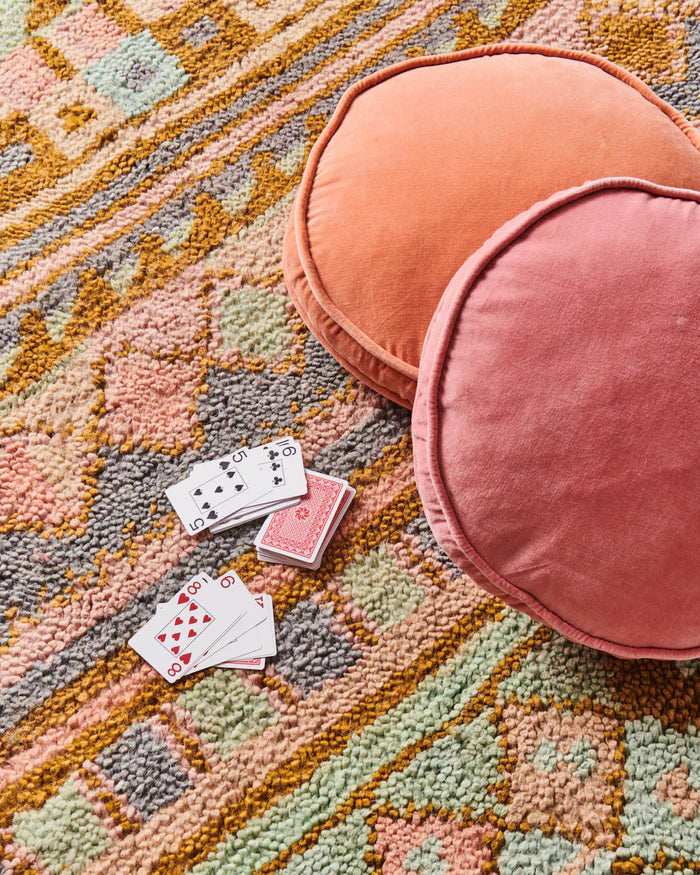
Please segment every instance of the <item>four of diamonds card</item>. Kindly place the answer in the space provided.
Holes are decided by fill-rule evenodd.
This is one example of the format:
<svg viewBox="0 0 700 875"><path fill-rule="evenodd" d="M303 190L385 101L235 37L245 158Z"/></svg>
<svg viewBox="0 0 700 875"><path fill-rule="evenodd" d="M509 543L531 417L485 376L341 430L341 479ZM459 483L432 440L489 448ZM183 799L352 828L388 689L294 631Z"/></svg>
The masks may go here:
<svg viewBox="0 0 700 875"><path fill-rule="evenodd" d="M266 518L254 542L259 560L317 570L326 549L356 492L346 481L305 469L299 444L287 436L253 448L242 448L224 457L194 465L187 479L166 488L166 494L189 534L207 530L216 533L261 517ZM155 615L129 640L129 644L171 684L178 678L214 666L244 669L264 669L266 658L277 654L271 596L265 594L253 596L233 571L215 580L203 573L191 579L169 601L157 605Z"/></svg>

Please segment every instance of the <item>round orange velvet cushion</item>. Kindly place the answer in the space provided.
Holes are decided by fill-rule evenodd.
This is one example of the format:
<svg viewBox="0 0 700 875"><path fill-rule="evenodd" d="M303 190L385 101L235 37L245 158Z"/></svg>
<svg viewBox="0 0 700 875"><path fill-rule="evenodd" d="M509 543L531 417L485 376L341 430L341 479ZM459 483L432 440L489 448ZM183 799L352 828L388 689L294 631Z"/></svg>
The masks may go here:
<svg viewBox="0 0 700 875"><path fill-rule="evenodd" d="M687 121L633 76L601 58L581 53L534 46L499 44L450 55L412 59L374 74L350 87L310 154L284 243L284 277L301 316L327 349L350 371L384 395L410 408L413 402L423 339L436 306L454 271L503 223L554 192L605 176L633 176L676 187L700 189L700 138Z"/></svg>
<svg viewBox="0 0 700 875"><path fill-rule="evenodd" d="M453 561L493 594L573 639L623 657L700 658L700 213L700 193L670 189L637 179L600 180L550 197L503 226L454 274L434 315L424 345L412 422L416 479L427 518L436 537Z"/></svg>

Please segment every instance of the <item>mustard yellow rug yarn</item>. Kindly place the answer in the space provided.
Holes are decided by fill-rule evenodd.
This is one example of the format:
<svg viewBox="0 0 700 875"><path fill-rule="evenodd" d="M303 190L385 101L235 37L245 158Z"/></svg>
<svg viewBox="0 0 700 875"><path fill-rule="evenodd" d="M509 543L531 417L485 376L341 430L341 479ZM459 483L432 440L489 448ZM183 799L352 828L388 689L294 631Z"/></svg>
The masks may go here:
<svg viewBox="0 0 700 875"><path fill-rule="evenodd" d="M280 257L285 220L310 147L351 81L406 57L507 40L545 43L600 53L640 76L693 123L700 124L700 25L696 0L475 0L470 3L386 0L0 0L0 873L18 875L125 873L227 873L493 875L644 875L700 871L700 683L696 663L624 662L578 647L506 608L461 576L436 546L422 514L413 479L408 414L352 381L308 334L285 294ZM300 439L309 467L349 479L358 494L318 573L261 563L251 548L255 525L194 539L184 533L162 492L195 462L285 432ZM191 573L232 569L275 600L279 653L262 675L210 670L170 687L127 646L126 640Z"/></svg>

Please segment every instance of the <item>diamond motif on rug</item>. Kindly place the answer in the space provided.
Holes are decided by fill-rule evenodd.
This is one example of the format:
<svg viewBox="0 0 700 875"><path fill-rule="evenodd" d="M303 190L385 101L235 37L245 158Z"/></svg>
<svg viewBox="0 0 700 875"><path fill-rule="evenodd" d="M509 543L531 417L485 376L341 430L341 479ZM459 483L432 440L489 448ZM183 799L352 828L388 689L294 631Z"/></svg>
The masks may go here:
<svg viewBox="0 0 700 875"><path fill-rule="evenodd" d="M180 797L192 784L161 739L155 736L149 726L143 723L133 723L119 739L94 758L98 766L113 781L117 792L124 795L133 806L147 819L162 807Z"/></svg>
<svg viewBox="0 0 700 875"><path fill-rule="evenodd" d="M450 821L443 821L430 817L424 820L417 817L408 820L379 817L376 826L377 838L375 849L383 858L382 871L386 875L405 875L412 872L418 875L477 875L492 856L486 840L494 834L488 827L478 826L463 828Z"/></svg>
<svg viewBox="0 0 700 875"><path fill-rule="evenodd" d="M691 860L700 859L700 817L697 812L700 789L700 739L694 727L690 726L685 734L671 728L663 729L661 723L649 717L643 720L630 722L626 728L627 756L625 766L625 807L621 818L624 829L623 848L628 853L652 860L661 850L667 855Z"/></svg>
<svg viewBox="0 0 700 875"><path fill-rule="evenodd" d="M105 414L99 424L117 444L142 445L156 449L171 449L193 445L197 420L194 408L194 397L200 383L201 368L197 362L157 360L139 352L124 356L119 356L105 365Z"/></svg>
<svg viewBox="0 0 700 875"><path fill-rule="evenodd" d="M38 811L28 811L16 813L13 824L15 840L37 854L51 875L78 875L91 860L101 855L112 844L112 840L92 810L90 803L76 791L73 781L69 778L60 788L57 794L49 799Z"/></svg>
<svg viewBox="0 0 700 875"><path fill-rule="evenodd" d="M277 672L302 691L305 695L318 688L327 680L341 676L361 655L349 642L332 629L331 614L328 609L320 608L310 599L294 607L279 625L277 631L278 654L276 661Z"/></svg>
<svg viewBox="0 0 700 875"><path fill-rule="evenodd" d="M616 769L617 723L603 714L590 711L576 713L563 709L553 708L543 711L527 711L515 705L504 708L502 718L509 756L513 758L513 766L510 776L510 793L512 798L507 815L508 823L526 822L532 826L547 826L553 819L570 833L580 835L581 841L605 845L614 838L609 823L613 813L609 779Z"/></svg>
<svg viewBox="0 0 700 875"><path fill-rule="evenodd" d="M124 38L112 51L95 63L87 67L84 72L84 78L98 90L120 106L128 119L152 108L157 103L170 95L187 81L187 77L176 58L164 51L147 29L135 35Z"/></svg>

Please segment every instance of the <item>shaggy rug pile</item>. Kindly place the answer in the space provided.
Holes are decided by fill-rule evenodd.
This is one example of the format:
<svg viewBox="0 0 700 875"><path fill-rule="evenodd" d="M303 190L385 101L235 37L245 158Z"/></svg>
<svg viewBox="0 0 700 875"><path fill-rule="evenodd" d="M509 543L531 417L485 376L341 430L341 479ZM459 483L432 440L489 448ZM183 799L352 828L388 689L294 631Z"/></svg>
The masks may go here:
<svg viewBox="0 0 700 875"><path fill-rule="evenodd" d="M226 873L493 875L626 875L700 871L700 675L694 663L623 662L571 644L479 590L444 558L426 525L413 480L409 415L352 380L306 331L285 293L280 258L283 228L306 157L343 91L355 79L406 57L507 40L547 43L600 53L637 74L691 120L700 120L700 25L696 0L287 0L1 0L0 26L0 870L3 874ZM261 564L251 546L256 523L218 535L189 538L162 492L196 462L282 433L299 438L309 467L348 479L358 493L318 572ZM230 570L274 598L280 652L261 675L218 669L168 685L125 642L192 573Z"/></svg>

